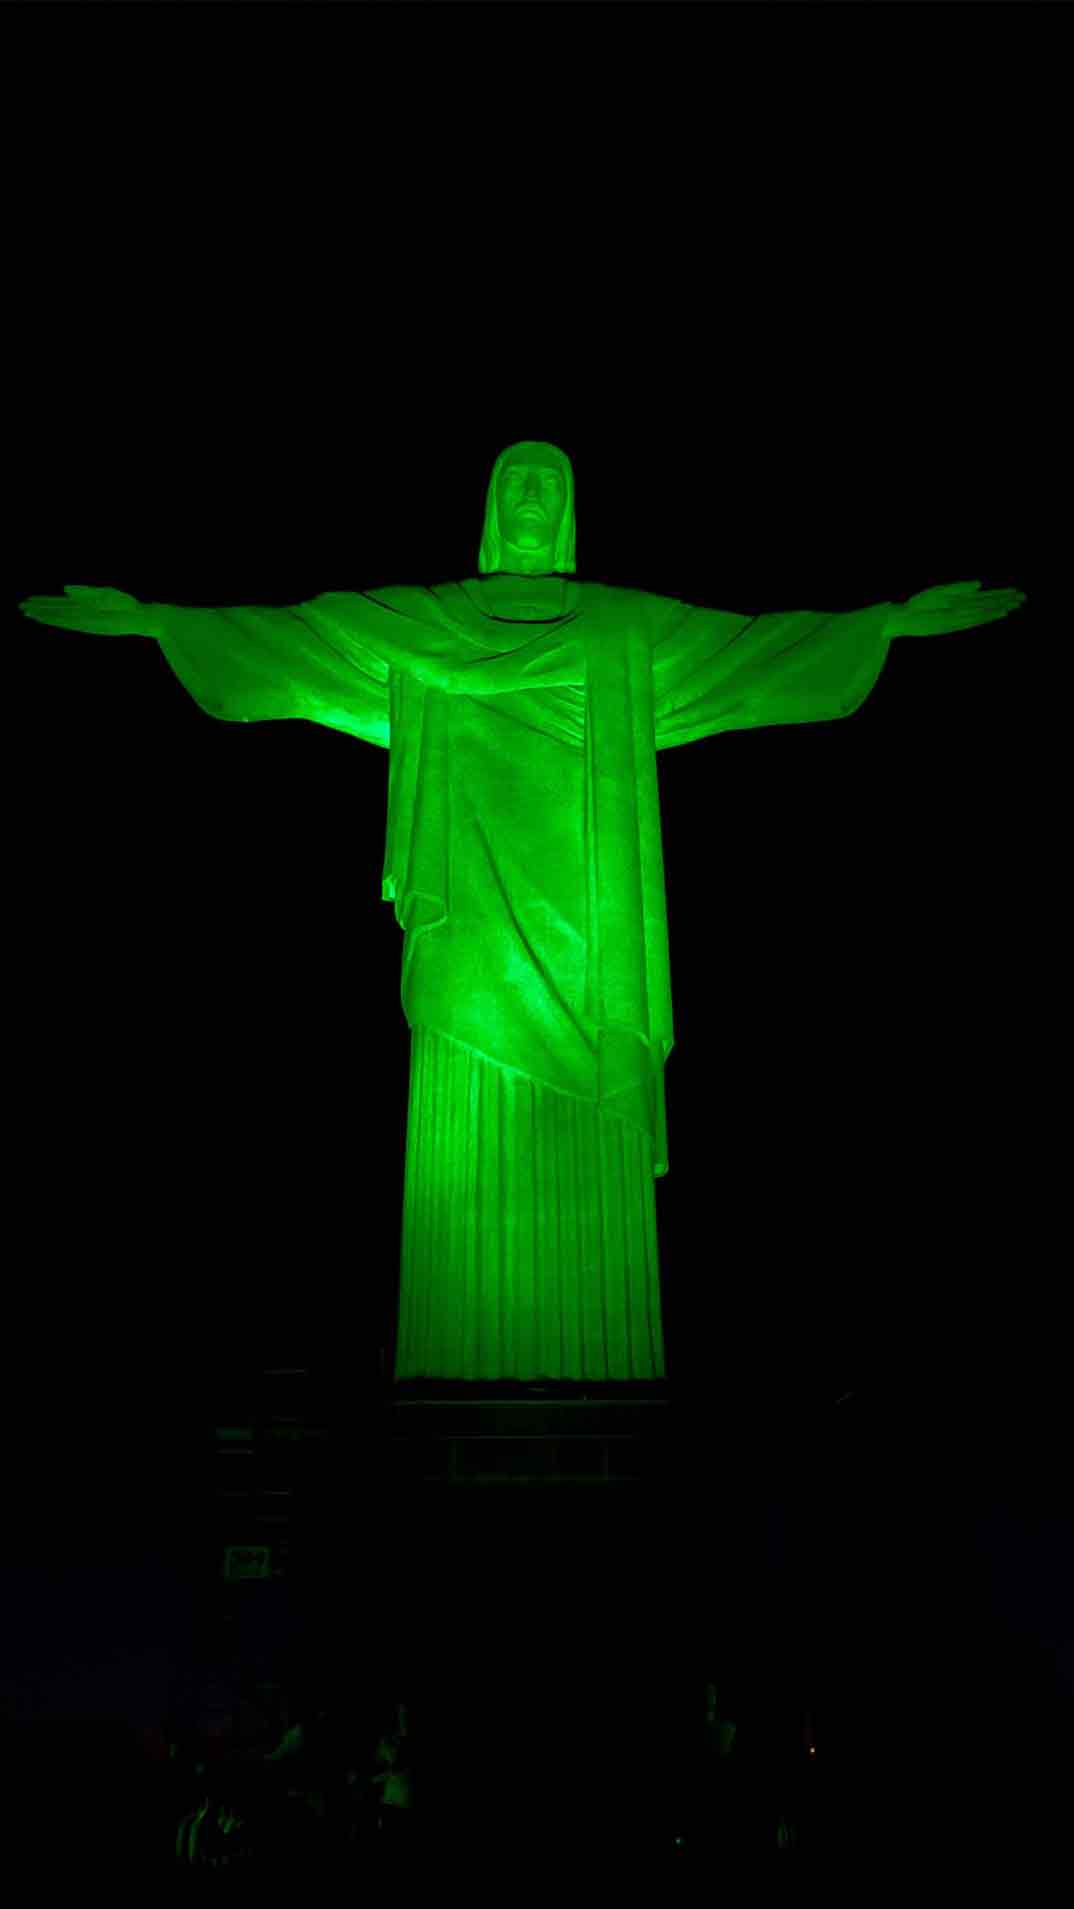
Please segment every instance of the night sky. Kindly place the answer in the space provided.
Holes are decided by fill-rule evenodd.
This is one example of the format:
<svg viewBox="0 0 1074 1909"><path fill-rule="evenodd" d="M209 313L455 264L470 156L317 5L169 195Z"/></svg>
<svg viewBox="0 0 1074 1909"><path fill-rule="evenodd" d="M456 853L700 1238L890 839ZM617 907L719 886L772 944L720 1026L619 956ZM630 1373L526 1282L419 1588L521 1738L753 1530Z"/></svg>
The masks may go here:
<svg viewBox="0 0 1074 1909"><path fill-rule="evenodd" d="M176 604L291 603L327 590L473 576L491 462L516 437L552 439L574 460L580 575L736 611L857 607L963 578L1028 590L1025 609L980 631L895 645L866 705L846 721L726 735L659 755L676 1039L667 1077L670 1171L657 1190L670 1377L713 1458L713 1501L748 1501L766 1551L809 1600L841 1687L916 1730L990 1718L1001 1732L1074 1687L1068 1409L1060 1328L1067 1253L1050 1211L1066 1078L1059 1038L1057 663L1070 634L1054 580L1061 528L1051 433L1064 445L1051 302L1047 133L993 109L999 78L1042 56L982 28L968 74L940 36L925 89L908 26L894 52L877 27L867 59L892 68L864 102L823 81L796 107L795 58L825 60L787 8L770 95L726 84L763 60L745 8L721 29L718 123L691 117L693 8L645 52L618 8L637 96L652 57L670 78L642 141L625 96L601 106L620 165L574 156L568 219L544 148L519 245L510 176L540 124L542 61L523 90L496 220L461 47L410 178L396 115L343 137L338 79L314 66L298 89L308 145L258 97L226 116L224 74L242 71L238 37L208 73L169 21L152 44L159 89L101 77L90 108L72 37L60 62L24 21L27 56L63 99L36 170L46 206L25 221L5 621L8 699L8 1084L14 1228L8 1348L15 1514L12 1590L19 1713L87 1711L117 1682L150 1714L188 1624L203 1458L217 1376L263 1358L311 1363L331 1397L372 1386L397 1274L409 1046L399 1001L400 934L381 892L388 754L304 722L226 725L200 712L148 640L85 637L25 623L17 599L96 581ZM362 28L396 77L405 58L395 9L375 8ZM876 138L916 73L922 140ZM584 33L559 105L602 69ZM846 9L816 10L809 33L861 32ZM743 150L766 115L782 127L758 166ZM421 9L431 49L419 83L436 98L435 9ZM276 28L264 38L280 86L290 57ZM451 9L459 40L492 12ZM634 179L654 191L660 216L645 224ZM447 130L456 178L438 178ZM96 1614L80 1644L73 1610Z"/></svg>

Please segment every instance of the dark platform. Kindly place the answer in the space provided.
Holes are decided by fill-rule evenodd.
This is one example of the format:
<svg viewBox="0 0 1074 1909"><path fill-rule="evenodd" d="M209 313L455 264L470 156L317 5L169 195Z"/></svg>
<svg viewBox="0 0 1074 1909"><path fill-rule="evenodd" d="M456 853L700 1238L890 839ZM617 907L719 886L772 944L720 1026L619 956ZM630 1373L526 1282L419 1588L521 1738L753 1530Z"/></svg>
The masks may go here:
<svg viewBox="0 0 1074 1909"><path fill-rule="evenodd" d="M673 1442L673 1405L667 1384L569 1385L490 1384L417 1380L396 1383L384 1404L388 1477L398 1486L463 1487L621 1487L657 1484L668 1476Z"/></svg>

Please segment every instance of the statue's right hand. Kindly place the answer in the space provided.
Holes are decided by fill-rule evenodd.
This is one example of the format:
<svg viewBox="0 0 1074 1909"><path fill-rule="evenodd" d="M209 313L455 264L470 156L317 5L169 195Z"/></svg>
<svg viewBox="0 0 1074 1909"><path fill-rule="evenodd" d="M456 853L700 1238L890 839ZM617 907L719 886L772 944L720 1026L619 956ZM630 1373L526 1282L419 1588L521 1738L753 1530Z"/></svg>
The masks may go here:
<svg viewBox="0 0 1074 1909"><path fill-rule="evenodd" d="M24 615L41 623L88 633L115 635L133 634L158 637L161 633L152 608L124 591L101 586L83 586L69 585L62 596L32 596L22 600L19 607Z"/></svg>

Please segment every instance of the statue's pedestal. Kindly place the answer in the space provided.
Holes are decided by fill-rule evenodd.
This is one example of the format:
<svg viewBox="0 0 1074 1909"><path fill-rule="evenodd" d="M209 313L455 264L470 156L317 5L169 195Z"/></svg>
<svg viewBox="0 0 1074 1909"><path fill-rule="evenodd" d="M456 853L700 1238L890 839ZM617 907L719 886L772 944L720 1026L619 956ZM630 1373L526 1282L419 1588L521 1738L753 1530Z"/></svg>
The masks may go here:
<svg viewBox="0 0 1074 1909"><path fill-rule="evenodd" d="M632 1814L641 1772L651 1813L654 1771L699 1658L686 1588L698 1575L685 1561L675 1405L668 1385L491 1385L397 1382L385 1402L383 1454L392 1514L377 1562L383 1601L379 1648L426 1697L432 1735L430 1790L449 1798L448 1813L465 1821L477 1806L491 1827L507 1824L517 1843L565 1836L567 1825L606 1814L600 1841L606 1856Z"/></svg>
<svg viewBox="0 0 1074 1909"><path fill-rule="evenodd" d="M386 1405L386 1471L394 1488L519 1490L573 1487L615 1489L666 1484L673 1469L673 1405L667 1384L576 1385L479 1384L419 1380L396 1383Z"/></svg>

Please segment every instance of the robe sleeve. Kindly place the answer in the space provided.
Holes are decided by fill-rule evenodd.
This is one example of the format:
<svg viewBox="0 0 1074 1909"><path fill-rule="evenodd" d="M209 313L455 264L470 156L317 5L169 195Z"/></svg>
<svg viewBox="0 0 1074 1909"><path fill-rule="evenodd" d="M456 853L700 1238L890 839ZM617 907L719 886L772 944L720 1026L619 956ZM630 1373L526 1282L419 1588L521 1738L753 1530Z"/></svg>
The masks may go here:
<svg viewBox="0 0 1074 1909"><path fill-rule="evenodd" d="M893 605L884 603L848 613L793 611L749 616L675 603L653 643L653 680L656 745L658 751L732 730L831 720L851 714L865 701L880 676L891 639L885 632Z"/></svg>
<svg viewBox="0 0 1074 1909"><path fill-rule="evenodd" d="M302 718L337 729L380 747L390 748L391 673L394 667L435 688L449 685L457 642L423 611L425 592L405 585L368 592L328 593L294 607L246 606L227 608L197 608L152 604L160 647L171 669L204 712L224 720L241 722Z"/></svg>

